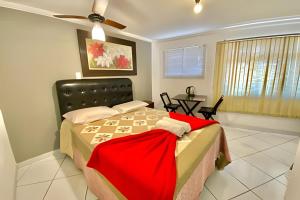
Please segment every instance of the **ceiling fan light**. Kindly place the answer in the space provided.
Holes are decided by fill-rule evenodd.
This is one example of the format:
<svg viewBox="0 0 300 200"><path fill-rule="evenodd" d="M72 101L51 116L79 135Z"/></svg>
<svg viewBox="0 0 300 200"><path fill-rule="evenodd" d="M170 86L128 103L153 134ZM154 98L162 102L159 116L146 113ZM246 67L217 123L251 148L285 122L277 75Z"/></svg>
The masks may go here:
<svg viewBox="0 0 300 200"><path fill-rule="evenodd" d="M203 7L201 3L199 2L195 4L194 9L194 13L197 14L198 14L202 11Z"/></svg>
<svg viewBox="0 0 300 200"><path fill-rule="evenodd" d="M92 39L95 40L105 41L106 40L104 31L100 23L99 22L95 22L92 30Z"/></svg>

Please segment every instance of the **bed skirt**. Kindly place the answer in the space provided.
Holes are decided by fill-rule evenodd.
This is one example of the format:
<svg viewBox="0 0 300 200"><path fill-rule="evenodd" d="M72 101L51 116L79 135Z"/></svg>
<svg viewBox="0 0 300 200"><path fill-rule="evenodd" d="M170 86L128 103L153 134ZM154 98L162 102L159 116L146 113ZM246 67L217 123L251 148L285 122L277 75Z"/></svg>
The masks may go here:
<svg viewBox="0 0 300 200"><path fill-rule="evenodd" d="M222 130L222 133L218 135L215 141L211 146L190 177L178 193L176 197L174 195L174 199L179 200L194 200L199 199L200 194L203 189L206 179L214 172L215 168L215 163L219 156L222 151L220 148L224 147L222 143L226 141L224 132ZM82 170L88 186L92 193L102 200L118 200L117 196L114 193L108 185L104 183L104 182L98 173L93 169L86 166L87 162L84 158L82 154L75 147L73 150L73 159L77 167ZM225 152L225 157L227 157L227 160L231 160L228 152ZM229 149L225 148L227 151Z"/></svg>

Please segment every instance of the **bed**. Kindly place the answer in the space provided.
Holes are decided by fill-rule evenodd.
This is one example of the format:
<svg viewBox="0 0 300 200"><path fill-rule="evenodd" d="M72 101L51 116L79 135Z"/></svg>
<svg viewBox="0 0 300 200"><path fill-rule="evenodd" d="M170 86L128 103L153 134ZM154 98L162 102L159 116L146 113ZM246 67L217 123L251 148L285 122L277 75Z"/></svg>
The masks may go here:
<svg viewBox="0 0 300 200"><path fill-rule="evenodd" d="M61 127L60 142L61 151L71 157L74 161L77 167L82 170L91 191L100 199L126 199L103 175L91 168L85 167L93 150L98 143L94 141L95 137L101 137L102 142L115 138L133 134L138 134L150 130L158 120L168 116L168 112L145 107L134 111L114 116L110 118L96 121L88 124L80 125L76 125L67 120L63 120ZM208 176L215 170L215 166L221 169L231 161L224 132L222 128L218 123L210 126L197 130L191 132L179 140L178 139L175 154L176 158L177 180L174 199L182 199L186 200L198 198L201 191ZM60 111L61 115L74 110L96 106L107 106L111 107L118 104L133 101L132 86L131 80L126 78L118 78L116 79L97 79L75 80L67 80L57 81L56 85Z"/></svg>

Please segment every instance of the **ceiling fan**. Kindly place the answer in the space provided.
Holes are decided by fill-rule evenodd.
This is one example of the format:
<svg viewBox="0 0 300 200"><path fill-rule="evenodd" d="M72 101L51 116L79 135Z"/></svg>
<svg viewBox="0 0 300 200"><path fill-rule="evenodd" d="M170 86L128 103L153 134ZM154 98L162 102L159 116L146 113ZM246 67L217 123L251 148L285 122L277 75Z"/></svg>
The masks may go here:
<svg viewBox="0 0 300 200"><path fill-rule="evenodd" d="M105 34L103 29L100 23L105 24L111 26L118 29L124 29L127 27L115 21L108 19L104 18L104 14L108 5L109 0L94 0L93 4L92 13L87 17L83 16L71 15L54 15L54 17L66 19L89 19L92 23L93 21L94 25L92 31L92 38L98 40L105 41Z"/></svg>

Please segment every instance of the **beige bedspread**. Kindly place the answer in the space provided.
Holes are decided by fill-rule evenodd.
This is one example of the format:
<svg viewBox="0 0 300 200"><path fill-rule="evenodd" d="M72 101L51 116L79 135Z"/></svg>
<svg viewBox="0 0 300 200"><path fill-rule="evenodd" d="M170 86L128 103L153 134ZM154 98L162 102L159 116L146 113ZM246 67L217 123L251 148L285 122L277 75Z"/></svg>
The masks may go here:
<svg viewBox="0 0 300 200"><path fill-rule="evenodd" d="M89 124L81 125L75 125L68 121L64 120L61 127L61 151L73 157L74 149L79 150L87 162L95 146L100 143L104 142L113 138L121 137L133 134L138 134L150 130L154 126L156 122L164 117L169 117L168 113L164 111L147 108L143 108L136 111L115 116L108 119L100 120ZM191 132L177 141L176 152L177 178L176 191L174 196L176 196L192 174L209 149L215 142L217 138L221 138L219 152L220 150L218 165L221 168L230 162L230 158L225 137L222 129L218 123L210 126L197 130ZM100 174L103 179L119 199L124 199L123 195L115 188Z"/></svg>

